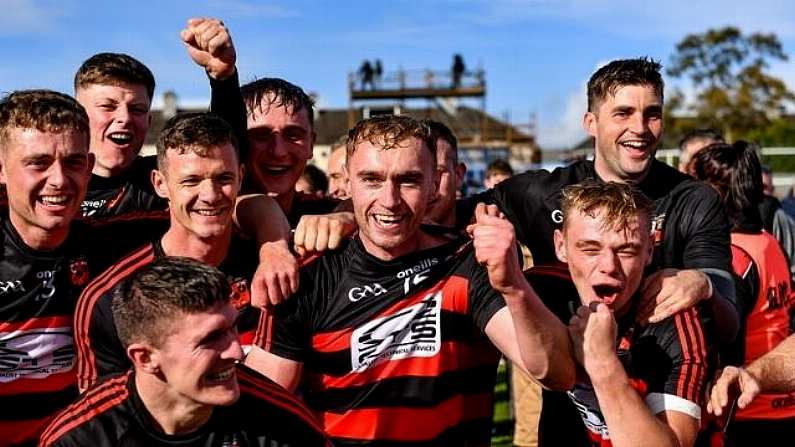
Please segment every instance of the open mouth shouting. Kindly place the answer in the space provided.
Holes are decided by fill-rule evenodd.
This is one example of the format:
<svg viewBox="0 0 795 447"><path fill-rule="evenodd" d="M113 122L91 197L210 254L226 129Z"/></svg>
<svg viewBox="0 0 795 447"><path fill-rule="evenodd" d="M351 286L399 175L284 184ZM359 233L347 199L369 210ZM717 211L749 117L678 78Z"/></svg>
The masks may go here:
<svg viewBox="0 0 795 447"><path fill-rule="evenodd" d="M121 146L129 145L133 140L133 134L130 132L119 131L117 132L113 132L107 135L107 138L115 144Z"/></svg>
<svg viewBox="0 0 795 447"><path fill-rule="evenodd" d="M593 285L593 289L596 296L601 302L611 307L615 301L619 298L623 290L623 287L619 285L601 284Z"/></svg>
<svg viewBox="0 0 795 447"><path fill-rule="evenodd" d="M221 385L229 383L234 380L235 376L235 366L230 367L222 370L209 373L204 376L204 381L211 385Z"/></svg>

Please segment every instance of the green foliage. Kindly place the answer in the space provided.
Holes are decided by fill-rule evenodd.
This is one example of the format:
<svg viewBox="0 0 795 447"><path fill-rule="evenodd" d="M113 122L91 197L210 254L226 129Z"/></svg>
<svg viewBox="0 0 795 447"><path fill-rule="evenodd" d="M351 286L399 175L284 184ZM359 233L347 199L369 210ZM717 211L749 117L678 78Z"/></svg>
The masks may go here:
<svg viewBox="0 0 795 447"><path fill-rule="evenodd" d="M715 127L723 130L727 140L748 139L752 133L766 133L769 126L779 120L788 105L795 102L795 97L783 81L766 73L769 59L784 61L788 59L776 34L754 33L746 36L736 27L726 27L721 29L711 29L702 34L687 35L678 43L667 73L672 76L689 78L697 92L694 105L685 106L682 92L678 90L669 95L669 104L666 108L669 113L685 113L695 119L679 123L669 122L669 129L677 133L685 133L693 127Z"/></svg>

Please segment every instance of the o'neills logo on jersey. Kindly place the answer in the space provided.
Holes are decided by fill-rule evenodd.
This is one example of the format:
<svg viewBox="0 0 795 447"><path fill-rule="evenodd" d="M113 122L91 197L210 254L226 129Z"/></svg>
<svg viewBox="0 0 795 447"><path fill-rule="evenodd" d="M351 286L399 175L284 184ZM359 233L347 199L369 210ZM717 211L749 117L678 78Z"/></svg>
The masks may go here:
<svg viewBox="0 0 795 447"><path fill-rule="evenodd" d="M421 302L401 310L394 314L371 321L353 331L351 342L351 351L352 371L357 372L362 372L371 366L387 361L416 357L432 357L439 352L441 344L441 334L440 319L442 296L442 292L438 291L426 296Z"/></svg>
<svg viewBox="0 0 795 447"><path fill-rule="evenodd" d="M439 263L437 258L429 258L422 261L413 267L402 270L397 274L397 278L403 279L412 275L417 274L423 272L433 266Z"/></svg>
<svg viewBox="0 0 795 447"><path fill-rule="evenodd" d="M0 383L7 383L21 378L32 379L42 379L54 374L68 371L73 367L75 359L75 353L72 332L72 328L40 328L42 329L23 330L4 333L0 333Z"/></svg>

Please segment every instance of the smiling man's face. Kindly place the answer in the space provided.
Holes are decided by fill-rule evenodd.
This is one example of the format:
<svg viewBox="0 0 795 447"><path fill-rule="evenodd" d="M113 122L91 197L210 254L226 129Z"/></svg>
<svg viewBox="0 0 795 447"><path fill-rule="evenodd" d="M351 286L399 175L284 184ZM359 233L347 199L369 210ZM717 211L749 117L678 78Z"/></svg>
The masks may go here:
<svg viewBox="0 0 795 447"><path fill-rule="evenodd" d="M643 276L644 269L651 259L652 247L650 235L642 229L648 228L647 216L640 215L630 220L624 228L617 228L609 223L605 225L604 214L601 210L591 213L585 213L574 209L563 229L555 231L555 247L558 258L563 262L568 263L570 274L580 296L581 303L586 306L595 301L605 303L619 316L629 311L631 299L640 286Z"/></svg>

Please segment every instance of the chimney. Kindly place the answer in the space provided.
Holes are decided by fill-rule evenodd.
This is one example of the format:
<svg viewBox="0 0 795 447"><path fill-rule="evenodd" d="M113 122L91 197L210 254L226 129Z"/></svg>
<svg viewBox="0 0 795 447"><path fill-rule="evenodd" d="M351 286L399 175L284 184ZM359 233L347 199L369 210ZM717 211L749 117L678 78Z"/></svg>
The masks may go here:
<svg viewBox="0 0 795 447"><path fill-rule="evenodd" d="M165 119L169 119L177 114L177 94L173 91L170 90L163 93L163 107L162 114Z"/></svg>

